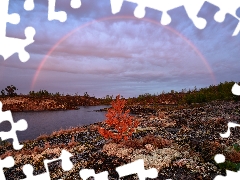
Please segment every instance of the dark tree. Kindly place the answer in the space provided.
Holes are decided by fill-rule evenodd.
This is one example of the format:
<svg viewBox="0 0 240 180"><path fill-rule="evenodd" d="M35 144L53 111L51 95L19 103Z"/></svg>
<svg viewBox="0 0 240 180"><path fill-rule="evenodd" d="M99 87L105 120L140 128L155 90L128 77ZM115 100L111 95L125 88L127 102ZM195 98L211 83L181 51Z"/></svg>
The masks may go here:
<svg viewBox="0 0 240 180"><path fill-rule="evenodd" d="M6 91L8 96L15 96L18 94L14 91L18 90L15 86L11 85L12 86L7 86L5 89L5 91ZM1 92L2 94L4 90L2 90ZM5 92L4 92L4 93L5 93Z"/></svg>
<svg viewBox="0 0 240 180"><path fill-rule="evenodd" d="M5 90L3 88L1 91L1 95L3 96L7 95L5 93Z"/></svg>
<svg viewBox="0 0 240 180"><path fill-rule="evenodd" d="M84 94L84 97L90 97L86 91Z"/></svg>

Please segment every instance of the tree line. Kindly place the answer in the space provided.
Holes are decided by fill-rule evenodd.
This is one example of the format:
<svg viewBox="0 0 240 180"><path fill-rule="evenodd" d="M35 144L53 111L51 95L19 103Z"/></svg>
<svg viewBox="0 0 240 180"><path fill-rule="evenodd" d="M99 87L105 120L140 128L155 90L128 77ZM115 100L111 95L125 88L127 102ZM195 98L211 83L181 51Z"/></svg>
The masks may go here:
<svg viewBox="0 0 240 180"><path fill-rule="evenodd" d="M173 102L176 102L176 104L184 104L201 103L210 102L216 100L227 100L225 101L234 100L240 100L240 97L232 94L231 89L235 82L232 81L230 82L225 81L224 83L221 82L220 84L216 85L211 85L208 87L198 89L195 87L191 90L181 89L183 90L179 92L172 90L170 92L166 93L164 91L160 94L156 95L157 94L151 94L147 93L140 95L137 97L130 98L130 96L127 100L127 104L133 104L138 103L147 105L148 104L159 104L165 99L169 100ZM27 96L39 98L42 97L55 97L64 96L64 94L60 94L59 92L53 93L51 93L46 90L42 90L38 91L30 91ZM8 86L4 89L2 89L1 94L2 97L7 96L11 97L16 96L17 96L17 92L15 91L19 90L13 85L9 85L11 86ZM103 98L99 98L97 99L101 99L104 104L109 103L111 103L113 99L114 99L112 94L112 96L106 95L107 96ZM88 98L90 98L89 94L86 91L83 96L83 97ZM80 96L76 92L74 96ZM71 95L67 95L65 96L69 96Z"/></svg>

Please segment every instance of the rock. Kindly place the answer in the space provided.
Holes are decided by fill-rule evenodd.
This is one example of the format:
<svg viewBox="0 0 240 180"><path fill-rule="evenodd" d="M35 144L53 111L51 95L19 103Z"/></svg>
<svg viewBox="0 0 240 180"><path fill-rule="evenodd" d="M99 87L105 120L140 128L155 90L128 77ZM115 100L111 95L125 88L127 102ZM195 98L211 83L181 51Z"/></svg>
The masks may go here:
<svg viewBox="0 0 240 180"><path fill-rule="evenodd" d="M150 144L146 144L145 147L148 151L152 151L154 148L154 146Z"/></svg>

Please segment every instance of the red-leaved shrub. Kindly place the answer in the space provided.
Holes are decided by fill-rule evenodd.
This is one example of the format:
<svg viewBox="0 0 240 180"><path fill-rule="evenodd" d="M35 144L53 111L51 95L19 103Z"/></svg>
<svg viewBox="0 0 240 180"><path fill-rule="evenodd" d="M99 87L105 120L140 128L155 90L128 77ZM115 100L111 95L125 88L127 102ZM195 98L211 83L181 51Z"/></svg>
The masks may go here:
<svg viewBox="0 0 240 180"><path fill-rule="evenodd" d="M111 102L112 107L108 109L106 116L107 119L105 121L106 127L107 125L106 129L105 129L101 127L98 130L101 135L106 139L110 139L114 140L118 142L122 140L128 140L128 138L132 136L132 133L136 130L134 129L138 126L139 122L129 115L130 110L128 110L124 112L124 108L126 101L127 100L121 99L119 94L117 97L116 95L116 100Z"/></svg>

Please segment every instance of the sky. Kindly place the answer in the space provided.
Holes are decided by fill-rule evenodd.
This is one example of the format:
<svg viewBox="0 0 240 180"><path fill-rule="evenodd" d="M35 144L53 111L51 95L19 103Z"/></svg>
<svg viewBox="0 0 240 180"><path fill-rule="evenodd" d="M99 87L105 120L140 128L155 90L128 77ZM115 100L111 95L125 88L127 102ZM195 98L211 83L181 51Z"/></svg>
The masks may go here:
<svg viewBox="0 0 240 180"><path fill-rule="evenodd" d="M200 88L226 81L232 81L239 82L240 72L240 33L236 36L231 36L239 21L231 15L227 15L224 22L220 23L214 20L214 15L218 11L218 7L206 2L201 9L198 16L207 19L207 26L201 30L197 29L187 15L184 7L179 7L168 12L172 19L170 25L162 26L160 20L163 12L147 8L145 17L141 19L136 18L133 14L136 4L125 1L119 13L112 15L110 0L83 0L80 9L73 9L70 5L70 0L57 0L56 11L66 11L67 18L66 22L48 21L48 0L35 0L35 8L31 11L27 11L23 8L24 0L10 0L9 7L9 13L18 13L22 19L18 25L7 23L6 36L25 39L24 30L27 26L35 27L36 33L34 38L35 42L24 49L30 54L30 59L24 63L20 61L17 53L5 60L0 54L0 90L11 84L18 88L17 93L27 94L32 91L46 90L53 93L58 92L72 95L76 93L82 96L86 91L90 96L101 97L120 94L127 98L147 93L154 94L159 94L163 91L168 92L172 90L179 91L186 89ZM236 12L240 15L240 9Z"/></svg>

